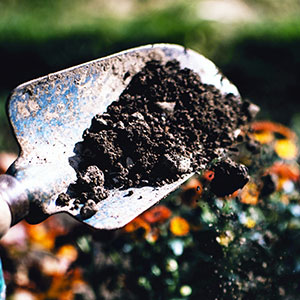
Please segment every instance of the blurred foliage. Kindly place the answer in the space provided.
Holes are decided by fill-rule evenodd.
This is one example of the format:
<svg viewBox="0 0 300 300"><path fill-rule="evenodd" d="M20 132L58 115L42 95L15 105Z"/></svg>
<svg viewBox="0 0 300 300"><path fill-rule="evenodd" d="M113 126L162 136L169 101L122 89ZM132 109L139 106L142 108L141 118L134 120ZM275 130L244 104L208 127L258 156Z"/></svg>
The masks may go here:
<svg viewBox="0 0 300 300"><path fill-rule="evenodd" d="M261 107L261 116L263 117L289 124L295 112L299 111L300 107L298 88L298 84L300 80L300 24L299 20L292 20L284 23L268 22L270 23L247 26L231 39L226 41L223 45L223 51L219 51L215 57L215 61L222 70L239 89L243 97L249 98Z"/></svg>
<svg viewBox="0 0 300 300"><path fill-rule="evenodd" d="M56 12L57 8L49 6L43 2L44 11L39 5L31 12L26 15L26 12L31 9L26 6L25 15L22 6L19 7L15 17L10 21L5 18L0 19L0 55L5 73L0 83L0 90L7 88L11 89L18 84L30 79L93 59L132 47L150 43L168 42L182 44L186 46L200 46L201 50L205 52L211 52L217 38L212 25L197 19L193 16L190 8L182 5L174 5L166 9L149 11L126 20L119 19L111 16L95 18L91 23L87 20L75 25L69 24L69 26L60 23L60 14ZM58 1L49 1L49 3L61 3Z"/></svg>
<svg viewBox="0 0 300 300"><path fill-rule="evenodd" d="M271 18L276 19L289 18L297 16L299 13L300 8L300 4L299 1L295 0L287 0L283 1L279 0L247 0L243 2L245 2L253 7L255 7L255 9L259 11L260 15L264 16L264 18Z"/></svg>

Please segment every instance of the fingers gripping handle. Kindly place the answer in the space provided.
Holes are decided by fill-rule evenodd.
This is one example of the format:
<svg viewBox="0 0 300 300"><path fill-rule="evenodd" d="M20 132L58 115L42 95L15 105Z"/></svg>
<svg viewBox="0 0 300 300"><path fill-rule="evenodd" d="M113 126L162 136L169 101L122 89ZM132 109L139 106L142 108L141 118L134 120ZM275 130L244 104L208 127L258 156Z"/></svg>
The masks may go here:
<svg viewBox="0 0 300 300"><path fill-rule="evenodd" d="M26 191L22 187L21 183L13 177L9 175L2 175L0 178L0 238L6 233L9 228L17 223L21 220L28 214L29 210L29 202Z"/></svg>

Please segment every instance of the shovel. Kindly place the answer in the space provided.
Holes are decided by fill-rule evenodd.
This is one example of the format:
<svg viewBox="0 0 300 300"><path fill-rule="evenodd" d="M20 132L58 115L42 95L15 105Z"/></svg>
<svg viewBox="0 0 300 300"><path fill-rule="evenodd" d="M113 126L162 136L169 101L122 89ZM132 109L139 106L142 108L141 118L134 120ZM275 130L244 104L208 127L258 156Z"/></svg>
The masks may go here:
<svg viewBox="0 0 300 300"><path fill-rule="evenodd" d="M77 219L96 229L113 229L120 228L173 191L194 174L187 174L175 182L159 187L146 186L137 188L109 190L109 196L97 204L97 211L92 217L83 220L80 214L80 207L73 209L69 206L56 206L56 200L59 194L67 191L68 187L77 180L75 168L76 162L75 145L82 140L83 131L88 128L94 115L104 113L109 105L119 97L134 75L142 69L147 61L158 60L163 64L170 60L175 59L180 62L181 68L188 68L199 74L203 83L212 84L224 94L231 93L238 95L238 90L219 71L212 62L196 52L177 45L165 44L154 44L131 49L58 72L24 83L12 91L7 103L7 112L18 143L20 147L20 153L17 159L10 167L5 175L0 176L0 236L4 235L9 228L24 218L30 223L38 223L51 215L62 212L68 213Z"/></svg>

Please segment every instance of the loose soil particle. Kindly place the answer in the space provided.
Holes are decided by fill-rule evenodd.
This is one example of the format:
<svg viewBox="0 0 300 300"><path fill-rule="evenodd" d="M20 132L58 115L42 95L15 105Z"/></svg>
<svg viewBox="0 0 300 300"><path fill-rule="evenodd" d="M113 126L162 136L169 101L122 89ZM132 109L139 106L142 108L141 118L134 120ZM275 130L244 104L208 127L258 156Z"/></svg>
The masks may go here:
<svg viewBox="0 0 300 300"><path fill-rule="evenodd" d="M123 189L148 185L153 186L159 186L176 181L184 174L199 171L236 142L235 131L250 122L252 115L250 103L232 94L222 94L216 87L202 83L199 75L189 69L181 69L179 63L174 60L162 65L157 61L151 61L146 64L142 71L136 74L118 99L109 106L106 113L93 117L90 127L83 134L83 141L77 147L81 162L77 171L78 177L76 184L72 188L71 196L79 199L75 204L86 204L81 208L83 216L89 217L91 213L85 206L92 207L96 203L107 197L107 190L115 188ZM228 168L230 174L236 173L241 185L246 174L240 167L233 163L225 163L221 169ZM70 197L60 196L56 204L61 205L70 201ZM222 191L221 195L233 192L229 188Z"/></svg>

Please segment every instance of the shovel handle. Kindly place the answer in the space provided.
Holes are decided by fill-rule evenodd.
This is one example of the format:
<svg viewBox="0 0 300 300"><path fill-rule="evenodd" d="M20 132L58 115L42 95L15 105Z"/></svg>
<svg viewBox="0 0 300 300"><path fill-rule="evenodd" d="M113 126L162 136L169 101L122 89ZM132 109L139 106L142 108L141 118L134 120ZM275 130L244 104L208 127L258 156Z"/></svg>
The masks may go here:
<svg viewBox="0 0 300 300"><path fill-rule="evenodd" d="M17 223L25 217L29 212L29 200L26 192L23 188L21 183L17 179L12 176L4 174L0 176L0 238L7 232L9 228Z"/></svg>

